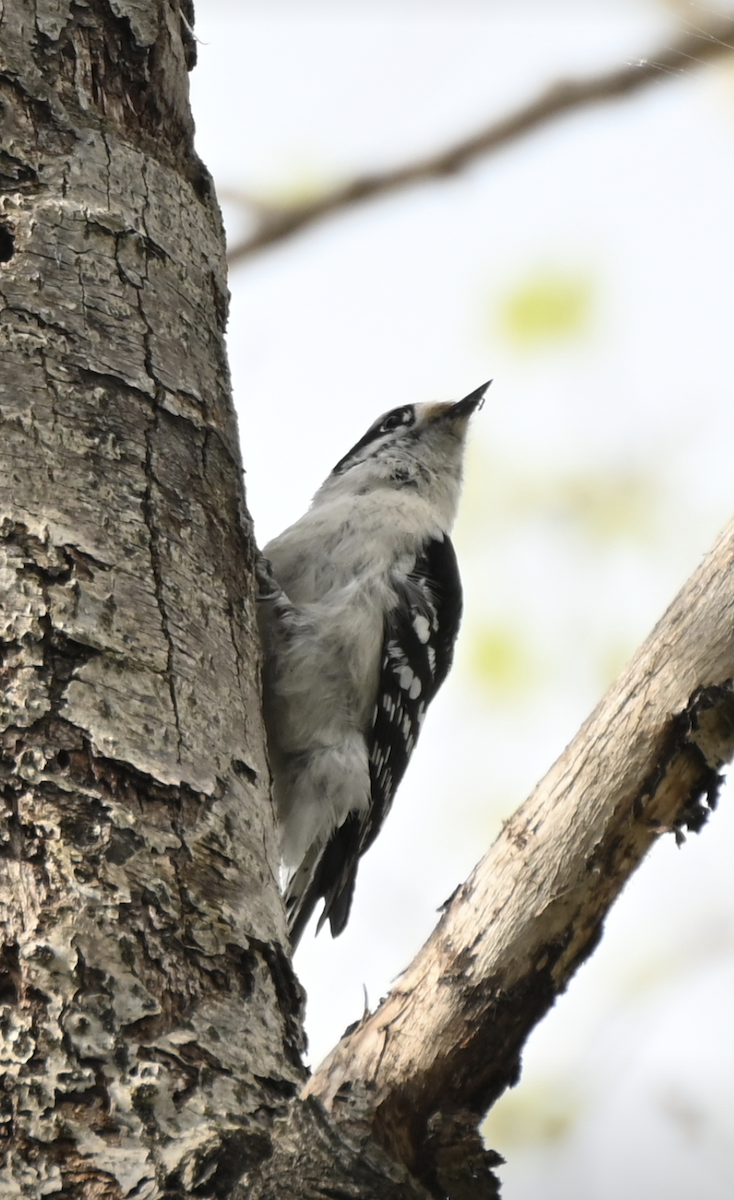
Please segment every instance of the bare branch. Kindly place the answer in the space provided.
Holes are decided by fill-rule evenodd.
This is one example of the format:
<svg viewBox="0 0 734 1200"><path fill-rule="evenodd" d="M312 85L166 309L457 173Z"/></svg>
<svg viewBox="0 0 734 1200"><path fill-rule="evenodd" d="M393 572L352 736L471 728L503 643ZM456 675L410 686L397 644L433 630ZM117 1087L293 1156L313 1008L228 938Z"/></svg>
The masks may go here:
<svg viewBox="0 0 734 1200"><path fill-rule="evenodd" d="M255 217L255 229L248 237L230 247L228 257L232 266L268 246L283 240L324 217L376 196L380 196L421 182L451 177L478 158L539 127L557 116L601 101L623 96L665 76L674 76L734 50L734 18L728 18L706 28L686 33L674 44L652 55L589 79L563 81L551 86L526 106L445 149L392 169L359 176L311 201L289 207L263 206L250 199L243 201Z"/></svg>
<svg viewBox="0 0 734 1200"><path fill-rule="evenodd" d="M609 908L656 838L665 832L700 829L715 804L722 766L734 753L734 520L670 607L635 658L531 796L507 824L491 850L451 902L433 934L381 1007L341 1041L307 1084L304 1095L319 1098L336 1121L354 1120L355 1097L359 1097L360 1117L381 1146L425 1181L424 1163L437 1122L462 1113L479 1118L504 1089L517 1081L521 1049L529 1034L597 944Z"/></svg>

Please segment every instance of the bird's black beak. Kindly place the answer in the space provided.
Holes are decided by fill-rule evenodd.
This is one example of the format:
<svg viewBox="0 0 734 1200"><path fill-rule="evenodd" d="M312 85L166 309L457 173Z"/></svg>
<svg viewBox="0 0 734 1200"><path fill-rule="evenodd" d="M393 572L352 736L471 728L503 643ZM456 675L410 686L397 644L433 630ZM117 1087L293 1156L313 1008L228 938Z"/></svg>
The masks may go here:
<svg viewBox="0 0 734 1200"><path fill-rule="evenodd" d="M482 407L485 395L492 381L490 380L462 399L451 406L449 410L449 415L459 417L468 418Z"/></svg>

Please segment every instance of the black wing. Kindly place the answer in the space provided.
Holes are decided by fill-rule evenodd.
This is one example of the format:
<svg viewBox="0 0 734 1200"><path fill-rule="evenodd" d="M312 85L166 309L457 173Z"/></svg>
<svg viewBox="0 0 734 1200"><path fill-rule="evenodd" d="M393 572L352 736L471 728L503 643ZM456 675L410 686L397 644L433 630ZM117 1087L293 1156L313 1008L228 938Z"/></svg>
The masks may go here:
<svg viewBox="0 0 734 1200"><path fill-rule="evenodd" d="M373 842L386 816L416 743L427 708L448 674L462 614L462 591L455 551L448 535L427 544L410 575L402 601L390 616L385 635L379 692L368 743L372 789L372 801L361 852Z"/></svg>
<svg viewBox="0 0 734 1200"><path fill-rule="evenodd" d="M426 544L406 582L397 605L386 621L378 696L367 737L371 782L371 804L368 813L353 812L332 836L315 866L303 864L288 891L292 896L291 938L295 946L320 896L326 899L318 928L328 916L333 937L342 932L348 919L359 860L375 839L390 808L396 790L404 774L428 706L449 672L462 612L462 591L454 547L447 535ZM303 890L295 883L304 868L314 874Z"/></svg>

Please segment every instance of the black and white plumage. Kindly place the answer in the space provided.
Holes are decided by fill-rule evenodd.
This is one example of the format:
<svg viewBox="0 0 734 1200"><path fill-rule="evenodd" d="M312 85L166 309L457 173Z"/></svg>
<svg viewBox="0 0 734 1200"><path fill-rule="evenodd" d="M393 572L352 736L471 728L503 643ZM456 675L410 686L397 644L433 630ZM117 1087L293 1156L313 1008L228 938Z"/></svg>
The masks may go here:
<svg viewBox="0 0 734 1200"><path fill-rule="evenodd" d="M415 745L426 710L449 671L462 610L462 593L455 553L449 535L458 506L467 426L489 387L487 383L457 403L406 405L381 416L336 466L301 519L265 547L258 609L264 652L264 712L287 881L285 894L292 944L296 944L319 899L325 899L318 928L328 916L333 936L342 932L348 919L359 859L378 835Z"/></svg>

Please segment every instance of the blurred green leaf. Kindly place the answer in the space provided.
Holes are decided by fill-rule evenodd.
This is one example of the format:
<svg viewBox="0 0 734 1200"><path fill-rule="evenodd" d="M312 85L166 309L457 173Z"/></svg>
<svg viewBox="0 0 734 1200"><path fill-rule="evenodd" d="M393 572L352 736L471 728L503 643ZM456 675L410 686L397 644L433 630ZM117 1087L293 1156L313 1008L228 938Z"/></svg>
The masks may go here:
<svg viewBox="0 0 734 1200"><path fill-rule="evenodd" d="M521 524L550 522L581 535L595 546L602 547L621 543L643 545L657 535L659 519L667 500L665 485L653 468L643 471L627 464L598 469L594 473L554 471L540 472L535 465L531 473L522 463L511 466L497 460L482 447L471 446L457 538L479 537L485 543L489 531L503 533Z"/></svg>
<svg viewBox="0 0 734 1200"><path fill-rule="evenodd" d="M583 1108L578 1097L565 1090L562 1081L556 1078L550 1078L545 1081L532 1083L525 1081L522 1089L506 1093L492 1109L481 1130L487 1144L502 1150L512 1146L555 1142L564 1137L581 1114Z"/></svg>
<svg viewBox="0 0 734 1200"><path fill-rule="evenodd" d="M546 496L546 510L574 524L594 541L603 542L636 539L649 533L652 517L656 511L658 498L655 486L648 476L626 470L590 475L579 474L560 476L549 484Z"/></svg>
<svg viewBox="0 0 734 1200"><path fill-rule="evenodd" d="M279 178L273 175L268 183L259 187L253 198L266 208L288 209L317 201L341 182L341 178L317 162L305 156L293 155Z"/></svg>
<svg viewBox="0 0 734 1200"><path fill-rule="evenodd" d="M593 289L590 277L544 269L537 272L509 292L500 305L500 324L503 332L509 341L524 348L552 341L575 337L585 332L591 310Z"/></svg>
<svg viewBox="0 0 734 1200"><path fill-rule="evenodd" d="M501 696L516 695L525 691L537 681L537 673L534 668L534 661L529 651L526 640L520 630L505 625L491 624L467 632L464 643L464 651L476 680L494 693Z"/></svg>

